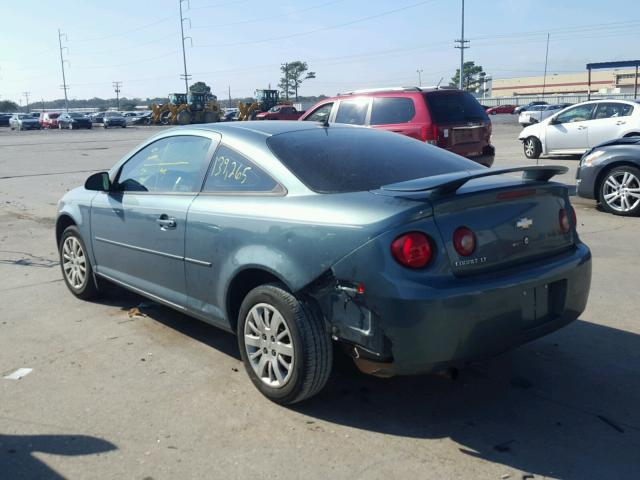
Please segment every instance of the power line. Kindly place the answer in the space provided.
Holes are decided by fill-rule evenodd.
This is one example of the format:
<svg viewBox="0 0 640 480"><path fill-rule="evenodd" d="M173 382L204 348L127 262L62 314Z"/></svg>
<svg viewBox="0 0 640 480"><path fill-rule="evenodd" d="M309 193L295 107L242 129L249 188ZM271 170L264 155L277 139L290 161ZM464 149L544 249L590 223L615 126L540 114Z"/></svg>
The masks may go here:
<svg viewBox="0 0 640 480"><path fill-rule="evenodd" d="M402 11L417 7L428 3L432 3L439 0L423 0L423 1L402 7L382 12L377 14L359 18L351 21L319 28L302 32L280 36L265 38L257 40L220 44L198 45L197 48L204 48L238 46L256 44L304 36L320 32L339 28L374 19L393 14Z"/></svg>
<svg viewBox="0 0 640 480"><path fill-rule="evenodd" d="M194 6L193 10L207 9L212 8L221 8L227 6L229 6L240 3L246 3L247 0L236 0L234 1L225 2L195 7Z"/></svg>
<svg viewBox="0 0 640 480"><path fill-rule="evenodd" d="M334 0L301 9L290 11L286 13L267 17L262 17L221 24L208 25L204 26L195 26L194 29L208 29L225 27L230 26L234 26L267 21L269 20L285 18L291 15L303 13L334 4L343 2L345 0Z"/></svg>

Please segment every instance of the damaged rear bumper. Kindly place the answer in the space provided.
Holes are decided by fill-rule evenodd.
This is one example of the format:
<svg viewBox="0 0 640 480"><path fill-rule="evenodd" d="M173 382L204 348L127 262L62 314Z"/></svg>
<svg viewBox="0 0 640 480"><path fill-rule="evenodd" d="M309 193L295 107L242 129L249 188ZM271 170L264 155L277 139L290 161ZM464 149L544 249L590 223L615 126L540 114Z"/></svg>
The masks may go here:
<svg viewBox="0 0 640 480"><path fill-rule="evenodd" d="M429 373L464 364L470 360L494 355L553 332L578 318L586 307L591 277L591 253L586 245L578 244L569 251L555 257L492 274L485 274L462 278L447 275L422 281L416 276L388 276L385 269L377 269L374 261L364 267L356 268L357 258L347 258L334 266L333 273L339 285L362 281L365 286L365 293L359 294L335 288L321 298L321 307L330 324L334 338L351 345L361 367L368 373L384 376Z"/></svg>

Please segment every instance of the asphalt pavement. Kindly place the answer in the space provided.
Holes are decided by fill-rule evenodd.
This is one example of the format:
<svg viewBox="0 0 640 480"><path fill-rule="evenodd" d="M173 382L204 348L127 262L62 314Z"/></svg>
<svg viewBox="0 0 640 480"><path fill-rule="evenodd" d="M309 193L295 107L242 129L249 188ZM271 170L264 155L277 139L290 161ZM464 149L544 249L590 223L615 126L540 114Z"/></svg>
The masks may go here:
<svg viewBox="0 0 640 480"><path fill-rule="evenodd" d="M93 172L105 170L159 127L139 127L113 130L16 132L1 127L0 132L0 478L190 479L195 478L369 479L410 478L433 479L522 479L527 478L598 479L640 478L640 318L638 311L640 276L640 218L620 218L598 211L594 202L575 199L580 235L593 251L593 281L588 307L579 320L556 333L461 371L457 381L436 375L383 380L356 374L345 368L338 369L323 392L309 402L286 409L263 399L243 371L234 336L115 287L99 302L83 302L72 297L61 278L53 231L57 199ZM493 139L497 149L496 167L528 164L517 136L520 129L512 115L494 116ZM571 171L560 179L573 186L577 157L541 159L540 164L567 165Z"/></svg>

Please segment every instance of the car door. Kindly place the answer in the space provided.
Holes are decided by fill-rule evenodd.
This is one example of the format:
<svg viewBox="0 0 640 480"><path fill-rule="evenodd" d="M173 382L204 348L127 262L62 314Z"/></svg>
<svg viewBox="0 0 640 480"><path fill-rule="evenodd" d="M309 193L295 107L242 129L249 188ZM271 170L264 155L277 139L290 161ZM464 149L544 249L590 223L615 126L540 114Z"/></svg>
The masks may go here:
<svg viewBox="0 0 640 480"><path fill-rule="evenodd" d="M605 102L603 103L598 103L588 130L588 139L589 147L594 147L604 142L620 138L627 127L627 123L634 107L628 104L619 102Z"/></svg>
<svg viewBox="0 0 640 480"><path fill-rule="evenodd" d="M546 125L545 132L545 149L547 153L557 152L560 153L567 151L585 151L588 147L588 130L590 125L595 104L578 105L562 112L556 116Z"/></svg>
<svg viewBox="0 0 640 480"><path fill-rule="evenodd" d="M286 190L273 178L249 158L226 145L221 144L216 152L201 193L193 201L187 214L187 230L185 244L185 272L188 297L188 309L196 315L223 328L231 327L226 313L225 295L230 280L237 267L239 256L245 263L247 259L241 257L248 252L255 256L255 244L264 244L270 238L278 238L278 224L260 218L260 212L268 212L278 208Z"/></svg>
<svg viewBox="0 0 640 480"><path fill-rule="evenodd" d="M111 191L98 193L92 202L91 215L91 234L97 274L143 292L178 307L184 307L186 303L186 293L184 271L184 247L187 209L200 190L213 151L219 140L219 135L204 133L200 135L193 134L175 135L156 140L144 147L123 163L116 174Z"/></svg>

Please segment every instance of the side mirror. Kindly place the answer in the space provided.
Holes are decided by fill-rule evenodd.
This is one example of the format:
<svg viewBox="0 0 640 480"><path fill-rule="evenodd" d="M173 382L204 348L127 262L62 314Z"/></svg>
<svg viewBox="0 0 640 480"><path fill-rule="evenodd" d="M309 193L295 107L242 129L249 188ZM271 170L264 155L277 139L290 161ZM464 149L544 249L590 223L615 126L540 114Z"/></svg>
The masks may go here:
<svg viewBox="0 0 640 480"><path fill-rule="evenodd" d="M549 122L550 125L555 125L561 123L557 121L557 116L555 116L551 118Z"/></svg>
<svg viewBox="0 0 640 480"><path fill-rule="evenodd" d="M91 175L87 179L84 186L85 189L93 191L103 191L108 192L111 188L111 184L109 176L107 172L100 172Z"/></svg>

